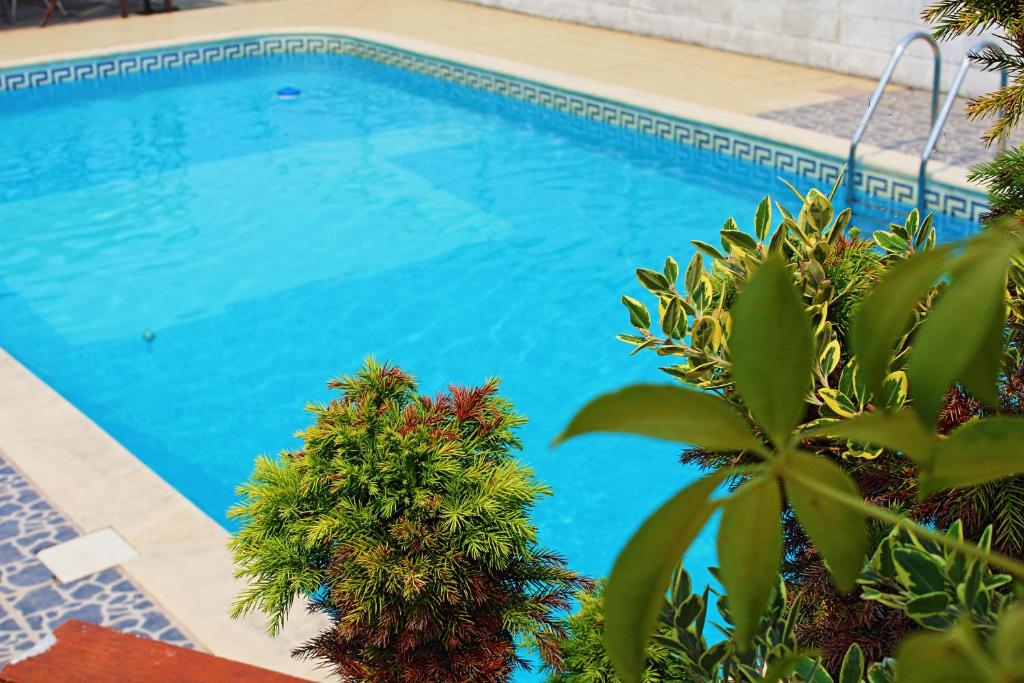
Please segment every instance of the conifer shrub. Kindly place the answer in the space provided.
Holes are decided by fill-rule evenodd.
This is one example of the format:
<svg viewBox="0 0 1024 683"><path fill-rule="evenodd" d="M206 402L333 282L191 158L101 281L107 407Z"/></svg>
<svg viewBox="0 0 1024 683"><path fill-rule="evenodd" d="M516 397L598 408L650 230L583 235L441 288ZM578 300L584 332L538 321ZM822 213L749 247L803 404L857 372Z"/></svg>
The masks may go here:
<svg viewBox="0 0 1024 683"><path fill-rule="evenodd" d="M941 41L990 32L1001 38L1005 49L985 48L969 57L976 67L986 71L997 72L1005 69L1009 78L1006 86L972 99L965 112L968 119L989 119L992 123L981 138L987 146L1007 142L1024 117L1024 4L1010 0L939 0L929 5L922 13L923 20L932 25L934 38ZM988 189L990 209L986 217L992 219L1002 216L1024 215L1024 146L1017 145L998 152L992 160L974 166L968 176L969 180L980 183Z"/></svg>
<svg viewBox="0 0 1024 683"><path fill-rule="evenodd" d="M595 589L582 591L578 597L579 606L576 612L566 618L565 625L569 637L561 644L562 660L561 671L551 671L546 683L620 683L604 642L604 595L606 586L603 580ZM652 640L647 646L645 652L646 666L642 679L643 683L685 683L692 680L682 660L671 650L656 640ZM670 624L658 623L656 634L664 639L674 637L674 630Z"/></svg>
<svg viewBox="0 0 1024 683"><path fill-rule="evenodd" d="M295 598L307 598L311 611L327 614L332 626L295 652L297 656L314 659L335 670L341 677L370 683L505 682L516 668L529 666L516 649L521 642L532 642L548 666L559 667L557 644L565 635L560 617L575 593L591 583L568 569L561 557L540 546L528 512L539 497L551 493L514 457L521 445L514 432L525 422L499 394L496 379L476 388L452 387L434 397L419 395L414 379L396 367L369 360L357 374L328 384L341 395L327 403L308 406L315 422L298 436L305 442L301 450L282 453L280 458L260 457L249 480L238 489L243 500L228 513L242 526L231 542L239 576L250 584L234 605L234 616L258 610L266 615L272 635L280 629Z"/></svg>

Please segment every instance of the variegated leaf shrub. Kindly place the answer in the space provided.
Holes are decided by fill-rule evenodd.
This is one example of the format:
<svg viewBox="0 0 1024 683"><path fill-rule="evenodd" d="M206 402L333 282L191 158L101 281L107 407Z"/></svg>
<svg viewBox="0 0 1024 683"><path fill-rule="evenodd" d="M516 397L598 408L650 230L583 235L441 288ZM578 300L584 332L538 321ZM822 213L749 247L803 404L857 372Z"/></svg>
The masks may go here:
<svg viewBox="0 0 1024 683"><path fill-rule="evenodd" d="M773 225L773 201L766 195L757 208L750 233L744 231L733 217L727 220L720 232L720 248L696 239L692 244L697 250L683 271L673 257L668 257L661 272L644 268L636 270L639 283L658 300L656 319L642 301L626 296L621 297L635 331L617 337L634 348L634 353L649 349L671 362L661 370L687 385L729 396L734 380L731 373L730 344L733 303L753 269L773 254L789 262L793 278L812 321L815 362L813 370L814 382L806 397L808 408L801 422L806 425L862 413L868 407L868 395L857 376L849 349L851 314L892 263L935 247L936 235L931 214L922 221L914 209L903 224L892 224L889 231L876 230L871 239L861 239L859 230L850 225L851 210L835 211L831 201L842 181L840 177L827 195L813 188L805 196L789 185L801 204L795 216L781 203L774 204L779 220ZM911 329L894 350L893 370L884 378L885 390L882 400L887 408L898 409L906 398L907 380L900 361L906 357ZM850 442L843 454L848 457L874 459L881 451Z"/></svg>
<svg viewBox="0 0 1024 683"><path fill-rule="evenodd" d="M896 410L907 401L909 360L913 336L942 289L942 281L929 281L914 302L906 327L890 343L888 356L867 359L870 375L884 364L880 387L866 387L853 352L855 337L871 324L857 330L852 313L889 273L913 257L934 262L943 259L946 247L937 247L932 218L912 211L903 222L872 232L867 240L850 224L848 212L836 212L830 204L839 182L827 194L814 189L803 195L791 188L801 207L792 213L766 196L755 212L752 229L744 233L731 218L721 232L721 247L695 241L696 254L683 272L670 257L660 275L641 268L638 281L658 299L659 319L642 324L651 315L639 299L623 298L637 333L619 336L635 351L653 350L671 362L662 369L684 385L721 395L742 412L748 410L735 390L731 353L734 304L752 269L774 254L786 263L811 321L814 364L799 423L803 430L883 409ZM831 458L852 476L865 497L922 522L943 527L961 516L974 538L989 523L994 527L993 544L997 549L1024 557L1024 478L1007 481L999 488L988 485L947 491L925 499L916 495L917 464L857 439L808 438L803 447ZM821 649L829 668L835 672L851 642L860 642L871 657L890 655L894 639L883 634L900 634L914 627L909 619L886 610L866 609L856 600L838 594L827 580L820 557L789 513L784 520L786 544L784 574L793 587L809 594L798 632L802 642ZM1005 289L1007 336L999 349L990 349L990 358L1005 357L1007 372L1000 377L999 400L988 406L959 384L940 400L938 432L946 433L971 420L998 413L1024 414L1024 368L1020 352L1024 326L1024 306L1019 295L1024 278L1020 255L1012 257ZM690 445L681 460L712 471L752 460L749 453L715 451ZM884 533L872 528L875 542ZM673 310L681 311L682 319L673 318Z"/></svg>
<svg viewBox="0 0 1024 683"><path fill-rule="evenodd" d="M858 581L863 599L874 601L904 613L920 626L930 630L949 631L966 619L987 635L996 627L996 616L1004 612L1013 597L1012 575L993 571L979 558L965 556L952 547L917 537L911 529L895 528L877 547ZM992 530L989 526L982 534L977 546L986 551L990 551ZM956 523L945 532L959 542L964 541L961 523Z"/></svg>
<svg viewBox="0 0 1024 683"><path fill-rule="evenodd" d="M945 434L939 432L940 416L954 386L970 393L981 404L998 405L1000 381L1019 371L1005 347L1014 341L1015 269L1024 248L1021 223L994 224L972 239L903 255L884 271L858 306L848 334L849 356L864 409L808 419L808 407L820 387L822 302L808 301L803 264L783 250L771 250L744 271L722 335L730 381L702 389L638 384L593 400L577 414L557 441L595 432L631 433L685 443L711 453L738 454L730 462L681 490L645 521L620 554L607 584L605 632L609 655L624 682L640 681L643 648L660 613L673 568L713 515L720 514L717 534L718 576L725 589L733 640L741 653L754 649L761 620L770 608L784 554L783 519L786 515L813 545L839 592L856 589L876 530L895 528L956 556L1024 580L1024 562L953 533L917 523L897 509L876 505L823 442L865 444L909 465L919 498L1024 476L1024 418L1016 414L980 414ZM898 680L925 683L956 680L1002 683L1021 680L1024 664L1024 610L1009 600L993 605L989 624L965 608L953 630L914 635L902 643L897 660ZM938 592L951 593L932 553L897 551L896 584L869 588L870 602L925 599L941 602ZM974 570L963 602L975 596L973 580L1000 589L1004 578ZM894 402L886 380L899 370L905 374L906 395ZM795 671L762 671L765 680L779 680ZM901 594L900 584L916 590L934 588L912 598ZM903 577L905 558L923 562ZM925 606L914 602L908 616L923 616ZM810 194L804 209L821 200ZM931 574L929 586L913 583ZM875 575L888 581L884 564ZM948 575L950 581L962 578L958 570Z"/></svg>
<svg viewBox="0 0 1024 683"><path fill-rule="evenodd" d="M795 633L803 596L790 594L779 576L769 607L758 622L751 648L741 649L734 638L735 632L726 600L710 586L694 593L689 574L680 566L675 572L659 615L655 632L646 650L642 683L752 683L763 681L770 671L778 673L777 681L788 683L892 683L895 679L895 661L867 662L859 646L854 644L845 653L836 679L826 670L820 657L800 649ZM602 582L597 590L582 593L580 610L565 621L570 638L563 646L564 668L550 677L547 683L610 683L618 680L603 640L605 586Z"/></svg>

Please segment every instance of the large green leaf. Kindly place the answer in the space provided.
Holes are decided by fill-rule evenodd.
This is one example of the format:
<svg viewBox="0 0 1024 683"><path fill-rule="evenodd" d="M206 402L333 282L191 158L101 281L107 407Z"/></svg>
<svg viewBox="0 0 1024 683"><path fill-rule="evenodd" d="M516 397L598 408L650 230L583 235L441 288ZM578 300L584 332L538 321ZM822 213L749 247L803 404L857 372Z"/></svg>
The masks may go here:
<svg viewBox="0 0 1024 683"><path fill-rule="evenodd" d="M1000 618L999 626L992 642L995 657L1003 664L1003 668L1013 671L1019 675L1024 672L1024 608L1018 602Z"/></svg>
<svg viewBox="0 0 1024 683"><path fill-rule="evenodd" d="M908 249L909 245L907 240L891 232L879 230L873 233L873 238L878 245L888 252L901 253Z"/></svg>
<svg viewBox="0 0 1024 683"><path fill-rule="evenodd" d="M731 245L752 253L757 253L757 241L752 237L738 230L724 230L720 233L723 240Z"/></svg>
<svg viewBox="0 0 1024 683"><path fill-rule="evenodd" d="M696 295L703 273L703 257L699 252L694 254L686 270L684 281L687 292L692 297Z"/></svg>
<svg viewBox="0 0 1024 683"><path fill-rule="evenodd" d="M922 594L907 601L905 609L906 614L911 618L917 620L945 613L949 605L950 599L946 591L942 590Z"/></svg>
<svg viewBox="0 0 1024 683"><path fill-rule="evenodd" d="M964 651L965 643L952 632L924 633L913 635L904 640L899 649L897 656L897 683L981 683L990 679L975 669Z"/></svg>
<svg viewBox="0 0 1024 683"><path fill-rule="evenodd" d="M705 242L697 240L691 240L691 244L699 251L708 256L717 260L725 261L727 257L711 245Z"/></svg>
<svg viewBox="0 0 1024 683"><path fill-rule="evenodd" d="M771 197L766 195L761 201L755 213L755 232L759 242L763 242L767 236L770 227L771 219Z"/></svg>
<svg viewBox="0 0 1024 683"><path fill-rule="evenodd" d="M947 575L943 563L933 555L917 548L909 547L895 547L892 552L895 568L901 579L917 595L939 591L945 588Z"/></svg>
<svg viewBox="0 0 1024 683"><path fill-rule="evenodd" d="M895 660L888 658L880 662L876 662L870 665L867 672L866 679L866 683L893 683L897 680L896 675L896 667Z"/></svg>
<svg viewBox="0 0 1024 683"><path fill-rule="evenodd" d="M834 243L841 236L845 234L844 232L852 217L852 210L848 207L840 212L828 233L827 238L830 243Z"/></svg>
<svg viewBox="0 0 1024 683"><path fill-rule="evenodd" d="M635 271L640 284L653 293L658 294L663 292L667 292L670 288L671 284L664 274L650 269L641 268Z"/></svg>
<svg viewBox="0 0 1024 683"><path fill-rule="evenodd" d="M895 344L905 334L912 319L914 308L945 270L949 248L940 248L916 255L895 265L872 290L859 307L853 322L851 337L852 348L857 359L859 373L863 383L874 396L882 396L883 382Z"/></svg>
<svg viewBox="0 0 1024 683"><path fill-rule="evenodd" d="M1017 249L1016 241L1000 234L992 234L973 240L964 254L956 263L949 283L917 332L908 364L907 374L914 400L913 407L927 424L934 423L947 390L955 381L968 377L974 386L995 385L998 364L979 358L979 354L992 354L992 341L999 335L1005 320L1006 308L1004 302L1007 273L1010 259Z"/></svg>
<svg viewBox="0 0 1024 683"><path fill-rule="evenodd" d="M822 663L820 656L813 659L804 657L802 662L796 667L795 671L800 677L800 682L813 683L834 683L834 681Z"/></svg>
<svg viewBox="0 0 1024 683"><path fill-rule="evenodd" d="M578 435L596 432L610 432L634 434L695 445L713 451L740 451L758 447L760 443L746 422L725 400L713 395L671 386L633 385L612 393L602 395L585 405L576 415L565 430L554 441L555 445Z"/></svg>
<svg viewBox="0 0 1024 683"><path fill-rule="evenodd" d="M797 651L785 655L775 661L765 672L758 683L779 683L790 680L791 675L801 670L801 666L805 667L815 667L815 662L809 659L804 652ZM821 683L821 679L815 677L814 683ZM818 665L817 670L823 672L825 671ZM803 671L804 675L810 671Z"/></svg>
<svg viewBox="0 0 1024 683"><path fill-rule="evenodd" d="M621 302L625 305L629 312L631 325L639 329L647 329L650 325L650 315L645 305L637 300L625 295L621 296Z"/></svg>
<svg viewBox="0 0 1024 683"><path fill-rule="evenodd" d="M1024 473L1024 417L995 416L968 423L950 434L948 438L936 447L931 465L920 478L919 486L922 496L938 490L970 486Z"/></svg>
<svg viewBox="0 0 1024 683"><path fill-rule="evenodd" d="M862 414L850 419L823 424L804 431L801 435L806 437L823 436L847 439L858 443L884 447L893 451L902 452L919 463L925 463L930 460L932 451L939 442L933 433L923 425L916 414L908 409L893 413L878 412Z"/></svg>
<svg viewBox="0 0 1024 683"><path fill-rule="evenodd" d="M733 329L729 340L734 377L737 390L754 417L778 446L785 444L792 429L800 421L806 410L805 397L810 385L813 365L812 336L809 320L785 263L779 257L770 257L754 273L740 293L733 310Z"/></svg>
<svg viewBox="0 0 1024 683"><path fill-rule="evenodd" d="M735 637L739 648L749 648L761 617L767 609L778 582L779 565L782 557L781 498L778 484L774 477L763 477L746 482L724 504L717 540L720 579L726 590L728 604L735 627Z"/></svg>
<svg viewBox="0 0 1024 683"><path fill-rule="evenodd" d="M823 456L800 453L793 453L787 456L782 472L787 497L796 513L797 519L826 562L835 584L843 593L852 590L863 567L868 547L867 533L863 514L827 496L808 484L808 480L818 486L824 486L848 496L859 497L860 493L851 477L835 464Z"/></svg>
<svg viewBox="0 0 1024 683"><path fill-rule="evenodd" d="M829 199L816 188L811 188L806 195L805 202L801 210L798 222L803 222L813 228L815 232L820 233L826 228L831 221L834 214L834 209Z"/></svg>
<svg viewBox="0 0 1024 683"><path fill-rule="evenodd" d="M677 261L673 257L668 256L665 261L663 272L665 277L671 285L675 285L680 271Z"/></svg>
<svg viewBox="0 0 1024 683"><path fill-rule="evenodd" d="M973 396L990 406L998 405L1000 399L996 381L1005 363L1004 328L1008 308L1000 304L996 312L996 322L987 326L987 333L980 341L978 349L974 356L963 369L957 378ZM1002 299L1002 288L998 297Z"/></svg>
<svg viewBox="0 0 1024 683"><path fill-rule="evenodd" d="M769 241L768 248L768 253L777 254L781 252L786 242L788 235L788 226L786 222L782 222L772 235Z"/></svg>
<svg viewBox="0 0 1024 683"><path fill-rule="evenodd" d="M678 493L646 520L622 550L610 575L605 600L605 638L609 655L620 678L627 683L641 680L645 667L644 652L665 598L672 572L691 543L706 523L716 505L708 499L728 473L723 471L701 479Z"/></svg>
<svg viewBox="0 0 1024 683"><path fill-rule="evenodd" d="M847 651L844 657L841 668L838 683L861 683L864 674L865 664L864 656L860 647L857 643L853 643Z"/></svg>

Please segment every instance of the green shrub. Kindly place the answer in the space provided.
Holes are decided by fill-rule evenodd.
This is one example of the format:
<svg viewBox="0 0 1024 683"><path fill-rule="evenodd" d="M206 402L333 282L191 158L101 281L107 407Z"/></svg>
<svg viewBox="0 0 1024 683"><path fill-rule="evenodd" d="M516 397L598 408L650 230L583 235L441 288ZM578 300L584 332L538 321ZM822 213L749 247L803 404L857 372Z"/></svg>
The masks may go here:
<svg viewBox="0 0 1024 683"><path fill-rule="evenodd" d="M942 286L931 286L920 298L885 364L887 372L881 396L870 391L858 377L851 339L853 313L884 276L916 254L931 254L936 238L930 215L923 220L913 210L904 222L872 233L870 239L860 239L858 229L849 227L846 213L835 214L830 199L838 184L828 196L814 189L801 196L801 208L794 215L778 204L778 226L771 227L772 201L767 197L759 204L750 232L742 232L737 222L729 218L720 234L721 248L694 241L699 253L682 274L670 258L662 274L640 268L637 280L658 299L658 317L652 321L644 303L624 297L631 321L639 333L619 336L638 350L652 350L676 363L662 369L687 386L717 391L743 413L747 409L735 389L730 345L735 302L752 269L773 253L783 258L812 320L814 364L811 390L807 392L800 424L808 427L902 405L908 392L907 361L917 326L927 315ZM966 536L977 540L985 526L993 525L992 546L1000 551L1024 558L1024 478L937 493L926 499L916 494L917 464L899 454L853 440L806 439L803 447L831 458L853 477L865 498L942 529L961 518ZM829 671L836 672L850 643L858 642L870 658L889 656L898 636L916 628L905 615L834 591L819 556L787 511L784 573L792 590L807 594L797 632L802 644L822 650ZM1003 349L992 349L991 357L1007 356L999 381L999 402L988 405L957 383L942 398L937 431L944 434L982 416L1024 413L1024 365L1019 348L1024 337L1024 305L1019 294L1024 277L1020 262L1010 268L1005 298L1010 310ZM690 447L683 452L682 460L712 471L739 463L757 461L749 455ZM874 544L889 531L873 525L871 539ZM675 320L672 309L681 310L685 319Z"/></svg>
<svg viewBox="0 0 1024 683"><path fill-rule="evenodd" d="M1011 594L1012 576L994 572L979 559L966 557L950 547L946 547L927 539L920 539L911 530L896 528L877 548L858 581L862 586L862 599L878 602L904 613L922 627L933 630L948 631L967 618L987 636L1008 604ZM987 527L978 545L986 552L991 548L992 527ZM962 526L958 521L946 533L952 538L963 542Z"/></svg>
<svg viewBox="0 0 1024 683"><path fill-rule="evenodd" d="M251 479L238 489L243 499L229 514L242 525L231 544L240 577L251 584L234 605L235 616L257 609L268 616L270 633L278 631L295 597L307 596L313 611L328 614L333 626L298 651L302 656L316 659L346 677L370 683L506 681L514 669L525 665L515 646L528 638L551 665L558 665L554 643L564 635L558 617L576 591L590 583L567 569L561 558L539 546L528 512L538 497L549 493L514 456L520 445L514 432L524 421L498 393L496 380L472 389L453 387L435 397L418 395L414 380L398 368L369 361L358 374L329 383L342 395L328 403L308 406L315 422L299 435L305 443L301 450L258 459Z"/></svg>
<svg viewBox="0 0 1024 683"><path fill-rule="evenodd" d="M820 672L820 668L812 659L799 657L794 630L795 618L800 608L800 596L790 601L784 584L778 575L769 607L761 617L755 630L751 648L741 651L734 638L735 630L727 601L708 587L701 593L693 593L689 574L681 567L675 571L659 623L659 631L664 630L666 634L659 633L652 638L680 662L686 674L681 680L705 683L757 680L762 672L790 660ZM709 627L709 612L713 595L717 600L718 615L723 623ZM709 645L707 631L723 636L718 642Z"/></svg>
<svg viewBox="0 0 1024 683"><path fill-rule="evenodd" d="M882 257L876 249L873 241L852 238L842 241L842 246L823 266L826 276L831 281L835 291L846 293L832 304L829 318L836 328L837 337L844 346L849 332L855 309L877 283L884 271Z"/></svg>
<svg viewBox="0 0 1024 683"><path fill-rule="evenodd" d="M661 369L687 386L718 391L742 408L733 391L730 346L733 304L752 272L767 258L778 255L785 261L804 304L813 317L814 382L800 423L804 424L859 413L866 409L866 398L854 380L848 336L853 312L892 265L934 246L936 238L931 215L922 220L915 209L904 222L876 232L869 240L861 239L857 228L850 228L851 210L835 211L831 200L843 180L839 177L827 196L815 188L804 195L791 188L802 204L795 215L777 202L778 220L773 227L773 202L769 195L761 201L754 215L752 230L745 232L733 217L727 220L720 232L721 248L696 240L691 243L698 251L684 270L669 256L661 272L645 268L637 269L637 281L657 299L657 316L652 315L644 303L627 296L621 297L636 333L618 335L619 339L634 347L634 353L650 349L674 363ZM905 377L898 372L888 378L891 406L898 407L905 396ZM872 459L878 454L850 443L843 456ZM906 351L906 339L893 352L897 356Z"/></svg>
<svg viewBox="0 0 1024 683"><path fill-rule="evenodd" d="M693 593L689 574L679 567L673 575L670 591L660 610L654 633L645 650L645 669L640 680L644 683L762 683L765 671L777 671L783 683L833 683L833 679L824 668L820 659L800 650L795 637L795 626L801 610L802 596L789 597L782 577L776 577L776 588L769 607L759 620L751 649L739 648L727 603L719 595L717 602L718 614L723 623L710 626L709 617L710 598L716 594L707 586L702 593ZM561 646L565 658L563 671L549 678L548 683L620 683L605 643L604 582L598 591L583 593L579 610L567 620L568 640ZM892 659L868 664L859 646L853 644L844 655L838 680L842 683L893 683L895 672ZM706 635L707 630L717 630L722 639L710 645Z"/></svg>
<svg viewBox="0 0 1024 683"><path fill-rule="evenodd" d="M734 218L727 220L719 235L721 247L693 241L698 251L683 272L670 257L661 273L646 269L636 271L640 284L658 299L656 320L642 301L622 297L636 332L618 336L637 350L653 350L672 364L661 369L685 385L719 393L741 411L747 410L734 388L730 342L735 301L753 269L774 254L784 259L804 305L812 316L814 365L812 388L806 394L800 423L809 426L875 409L877 404L857 379L852 357L850 336L854 311L890 269L913 254L930 251L937 239L930 215L922 220L915 210L904 221L861 238L859 229L850 226L851 211L835 212L831 199L841 184L841 177L827 194L812 188L805 196L793 189L801 204L794 213L765 196L758 207L746 232ZM793 592L808 593L797 631L802 643L822 650L828 670L836 673L851 643L859 642L869 657L877 659L892 653L893 638L883 634L899 634L913 626L903 615L880 609L865 609L859 600L836 593L819 558L790 513L786 518L786 564L783 570ZM913 464L856 441L823 440L805 445L826 454L854 476L867 498L910 511L916 518L931 522L941 508L917 503L913 482L917 472ZM711 471L756 459L747 454L688 447L681 460ZM906 397L906 376L898 363L885 378L887 407L898 407ZM898 341L893 355L898 357L907 351L909 334Z"/></svg>
<svg viewBox="0 0 1024 683"><path fill-rule="evenodd" d="M860 410L836 412L835 418L806 422L808 396L822 377L816 341L822 327L822 308L808 305L792 264L774 249L748 272L728 317L729 391L714 393L661 385L635 385L591 400L573 419L556 442L593 432L631 433L694 445L710 453L732 454L731 463L682 489L646 520L623 549L607 582L605 631L609 655L624 682L639 681L644 649L661 612L670 572L714 513L720 513L717 540L720 580L725 588L732 637L740 654L755 651L761 621L772 606L779 568L785 555L783 517L786 511L820 556L838 591L849 592L856 588L871 546L868 524L902 529L921 541L921 548L896 550L886 541L872 568L881 584L866 595L869 603L904 604L911 618L957 621L954 629L909 637L900 647L897 665L901 682L975 681L993 683L1019 681L1024 670L1024 609L993 599L1006 578L983 570L985 565L1024 580L1024 562L954 534L916 523L898 510L877 505L833 457L847 442L863 443L911 466L918 497L1024 476L1024 419L1018 415L987 415L968 420L944 435L940 417L952 388L961 386L982 405L1000 405L999 383L1019 366L1019 356L1007 352L1008 338L1018 334L1016 287L1024 248L1024 223L1006 220L962 243L900 256L858 307L849 338ZM910 392L894 403L886 378L903 371ZM923 542L950 552L940 560ZM737 483L723 495L721 486L730 481ZM964 608L956 611L953 594Z"/></svg>
<svg viewBox="0 0 1024 683"><path fill-rule="evenodd" d="M551 673L547 683L619 683L604 644L604 601L605 583L601 582L595 589L579 593L579 609L567 618L563 624L568 636L560 645L562 656L561 670ZM686 673L686 669L670 650L655 640L648 644L645 652L646 666L642 679L643 683L664 683L687 682L692 680ZM669 624L659 623L655 634L664 637L671 637L674 631Z"/></svg>
<svg viewBox="0 0 1024 683"><path fill-rule="evenodd" d="M933 24L935 39L944 40L991 31L1004 38L1005 50L984 49L970 59L983 70L996 71L1006 68L1009 74L1009 83L1005 86L976 98L969 103L966 112L968 119L991 118L993 122L981 139L988 145L1007 140L1024 115L1024 4L1011 0L941 0L930 5L922 14L924 21ZM992 161L976 165L969 174L969 179L988 187L990 209L988 218L1024 213L1024 147L1017 146L999 152Z"/></svg>

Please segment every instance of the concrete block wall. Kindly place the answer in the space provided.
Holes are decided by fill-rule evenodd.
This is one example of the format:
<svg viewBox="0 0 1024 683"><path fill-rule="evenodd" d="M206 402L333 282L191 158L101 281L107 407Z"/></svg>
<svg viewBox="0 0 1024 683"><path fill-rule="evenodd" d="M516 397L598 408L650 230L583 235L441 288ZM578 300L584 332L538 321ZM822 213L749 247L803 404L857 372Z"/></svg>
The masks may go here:
<svg viewBox="0 0 1024 683"><path fill-rule="evenodd" d="M910 31L926 29L920 19L921 10L930 3L926 0L464 0L470 2L552 18L659 37L877 79L899 39ZM930 87L932 75L931 51L921 40L907 50L893 81L916 87ZM943 88L947 88L964 54L975 37L943 43ZM962 92L971 96L997 86L996 76L971 71Z"/></svg>

